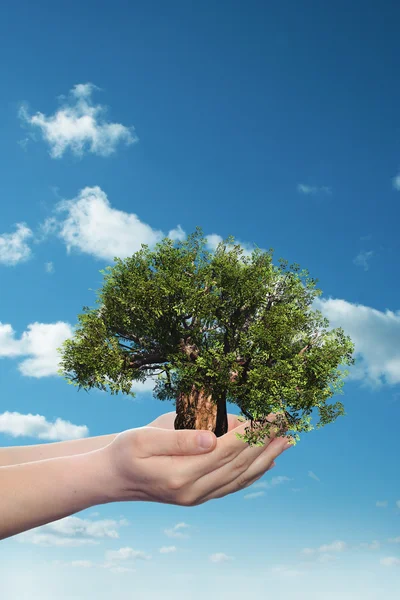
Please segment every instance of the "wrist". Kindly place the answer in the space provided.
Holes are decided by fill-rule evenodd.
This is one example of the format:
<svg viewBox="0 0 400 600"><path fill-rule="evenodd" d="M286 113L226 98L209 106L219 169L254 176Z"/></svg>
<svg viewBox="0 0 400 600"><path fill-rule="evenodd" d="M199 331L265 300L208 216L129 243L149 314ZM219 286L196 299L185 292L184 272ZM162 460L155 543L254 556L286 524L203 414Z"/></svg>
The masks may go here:
<svg viewBox="0 0 400 600"><path fill-rule="evenodd" d="M103 447L99 449L85 453L79 456L82 469L82 475L90 480L90 498L91 506L109 503L118 500L118 497L113 469L108 454Z"/></svg>

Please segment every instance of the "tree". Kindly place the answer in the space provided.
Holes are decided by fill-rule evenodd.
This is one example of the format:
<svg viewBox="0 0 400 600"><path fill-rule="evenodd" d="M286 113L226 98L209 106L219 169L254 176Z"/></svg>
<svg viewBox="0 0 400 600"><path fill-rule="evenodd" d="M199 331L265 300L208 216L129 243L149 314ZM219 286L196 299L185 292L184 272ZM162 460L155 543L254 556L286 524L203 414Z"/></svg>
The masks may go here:
<svg viewBox="0 0 400 600"><path fill-rule="evenodd" d="M160 400L174 399L176 407L175 429L209 429L219 437L227 432L227 401L236 404L251 425L241 437L251 445L261 445L271 426L267 417L272 411L278 415L275 423L281 434L288 433L297 441L299 432L311 430L312 410L318 409L320 419L316 428L326 425L345 413L343 403L327 404L328 399L340 391L348 371L342 371L338 366L354 364L352 343L340 327L328 332L329 321L311 307L313 300L323 292L314 287L318 280L310 279L306 270L301 271L298 265L279 258L279 268L272 264L273 248L266 252L257 248L248 257L232 237L219 244L214 253L207 251L201 228L178 244L167 237L152 250L145 245L131 257L114 260L115 264L103 270L104 284L98 295L96 308L84 307L73 337L65 341L61 350L60 372L70 383L84 389L97 388L116 394L122 392L134 396L131 383L151 377L157 378L153 394Z"/></svg>

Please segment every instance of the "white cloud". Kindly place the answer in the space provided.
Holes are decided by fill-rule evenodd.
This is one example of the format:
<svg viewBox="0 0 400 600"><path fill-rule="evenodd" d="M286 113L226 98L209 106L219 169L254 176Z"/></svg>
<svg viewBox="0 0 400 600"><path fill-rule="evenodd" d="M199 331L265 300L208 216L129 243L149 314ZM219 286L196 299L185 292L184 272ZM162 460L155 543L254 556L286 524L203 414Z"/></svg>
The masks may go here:
<svg viewBox="0 0 400 600"><path fill-rule="evenodd" d="M99 543L98 539L118 539L119 535L118 528L127 524L126 520L123 519L118 521L110 519L105 519L96 521L73 516L69 516L64 518L20 534L16 536L17 541L44 546L59 546L76 547L84 545L94 545Z"/></svg>
<svg viewBox="0 0 400 600"><path fill-rule="evenodd" d="M255 488L264 488L269 489L287 482L292 481L292 479L287 477L288 476L275 476L277 477L272 477L270 481L261 481L254 483L252 487Z"/></svg>
<svg viewBox="0 0 400 600"><path fill-rule="evenodd" d="M374 251L369 251L365 252L360 252L357 256L353 261L355 265L363 267L365 271L368 271L369 267L368 260L374 255Z"/></svg>
<svg viewBox="0 0 400 600"><path fill-rule="evenodd" d="M396 507L400 509L400 500L397 500L396 503Z"/></svg>
<svg viewBox="0 0 400 600"><path fill-rule="evenodd" d="M275 575L279 575L283 577L297 577L304 574L304 572L290 567L285 565L276 565L278 566L271 567L269 570L270 573Z"/></svg>
<svg viewBox="0 0 400 600"><path fill-rule="evenodd" d="M190 526L183 522L176 524L173 528L167 529L164 530L164 532L168 537L179 538L184 539L189 537L189 536L182 533L178 530L189 528L189 527Z"/></svg>
<svg viewBox="0 0 400 600"><path fill-rule="evenodd" d="M0 414L0 433L8 434L15 438L18 437L32 437L43 440L55 441L62 440L79 439L88 435L89 431L87 426L74 425L68 421L58 418L53 422L49 422L44 416L37 414L21 414L17 412L6 412Z"/></svg>
<svg viewBox="0 0 400 600"><path fill-rule="evenodd" d="M304 556L312 556L318 553L323 556L318 557L319 562L324 562L328 561L332 559L332 555L328 554L331 552L339 553L347 549L348 547L346 543L340 540L336 540L329 544L325 544L315 549L311 548L306 548L302 549L301 554Z"/></svg>
<svg viewBox="0 0 400 600"><path fill-rule="evenodd" d="M320 555L319 555L317 559L318 562L321 563L329 563L334 561L337 560L337 556L328 553L324 553Z"/></svg>
<svg viewBox="0 0 400 600"><path fill-rule="evenodd" d="M165 547L161 547L159 551L160 553L164 554L176 552L177 550L176 546L163 546Z"/></svg>
<svg viewBox="0 0 400 600"><path fill-rule="evenodd" d="M219 244L224 241L220 235L216 234L210 234L205 236L207 248L212 252L214 252ZM252 244L240 242L239 240L235 240L235 244L239 244L243 251L244 256L250 257L255 247ZM232 247L231 245L227 245L228 249Z"/></svg>
<svg viewBox="0 0 400 600"><path fill-rule="evenodd" d="M400 174L397 174L392 180L392 184L394 189L398 191L400 191Z"/></svg>
<svg viewBox="0 0 400 600"><path fill-rule="evenodd" d="M380 387L383 382L392 385L400 383L400 311L394 312L388 309L384 312L359 304L354 304L341 299L324 299L316 298L313 303L313 308L320 310L324 316L328 318L331 328L342 327L346 334L350 336L355 345L356 365L349 368L350 375L348 379L358 380L363 385L368 385L372 387Z"/></svg>
<svg viewBox="0 0 400 600"><path fill-rule="evenodd" d="M301 554L305 556L313 555L315 553L315 549L309 548L304 548L303 550L302 548Z"/></svg>
<svg viewBox="0 0 400 600"><path fill-rule="evenodd" d="M105 107L101 105L93 105L91 98L93 91L100 88L88 83L75 85L70 94L70 98L53 115L47 116L40 112L30 116L25 106L20 107L19 115L23 122L34 130L40 132L44 141L50 146L50 157L55 158L61 158L68 149L77 156L82 156L85 151L105 157L114 153L119 143L130 145L138 140L133 127L127 127L119 123L108 122L104 119Z"/></svg>
<svg viewBox="0 0 400 600"><path fill-rule="evenodd" d="M0 264L8 266L13 266L19 263L27 261L31 256L31 250L27 242L33 235L32 231L23 223L16 224L16 231L13 233L8 233L0 234Z"/></svg>
<svg viewBox="0 0 400 600"><path fill-rule="evenodd" d="M389 538L388 541L390 543L399 543L400 545L400 536L393 538Z"/></svg>
<svg viewBox="0 0 400 600"><path fill-rule="evenodd" d="M229 556L224 553L215 553L211 555L210 556L209 558L211 562L216 563L224 562L229 561L233 559L233 557Z"/></svg>
<svg viewBox="0 0 400 600"><path fill-rule="evenodd" d="M311 195L324 194L331 195L332 191L330 187L326 186L316 186L299 183L297 186L297 191L302 194L307 195Z"/></svg>
<svg viewBox="0 0 400 600"><path fill-rule="evenodd" d="M111 550L106 552L106 561L112 563L118 561L124 561L129 559L133 559L150 560L151 556L141 551L137 551L130 547L124 547L117 550Z"/></svg>
<svg viewBox="0 0 400 600"><path fill-rule="evenodd" d="M74 516L70 516L48 524L42 527L41 529L68 536L75 535L80 535L95 538L110 538L114 539L119 538L118 528L128 523L123 519L119 521L108 519L104 519L96 521L88 519L84 519Z"/></svg>
<svg viewBox="0 0 400 600"><path fill-rule="evenodd" d="M85 568L85 569L94 567L95 565L96 564L91 561L87 560L78 560L74 561L71 561L71 566L74 567Z"/></svg>
<svg viewBox="0 0 400 600"><path fill-rule="evenodd" d="M382 501L377 501L376 503L376 507L381 508L387 508L388 504L388 501L386 500Z"/></svg>
<svg viewBox="0 0 400 600"><path fill-rule="evenodd" d="M55 560L51 562L54 565L67 567L71 567L87 569L94 568L103 568L107 569L113 573L119 573L136 572L135 570L129 567L123 566L113 563L96 563L92 561L88 560L62 561Z"/></svg>
<svg viewBox="0 0 400 600"><path fill-rule="evenodd" d="M285 476L275 476L277 477L272 477L270 481L261 481L254 483L251 487L251 489L257 488L270 489L289 481L293 480ZM259 492L249 493L244 496L244 499L249 500L247 499L252 499L263 496L264 492L263 491Z"/></svg>
<svg viewBox="0 0 400 600"><path fill-rule="evenodd" d="M186 234L180 225L179 225L174 229L170 230L168 234L168 237L175 241L184 241L186 237Z"/></svg>
<svg viewBox="0 0 400 600"><path fill-rule="evenodd" d="M30 324L19 340L15 339L15 333L10 324L4 324L0 323L0 357L30 356L19 363L18 368L23 375L38 378L57 374L60 358L57 350L62 344L65 339L72 337L73 334L72 327L67 323L60 321L52 324L36 323Z"/></svg>
<svg viewBox="0 0 400 600"><path fill-rule="evenodd" d="M319 482L320 482L320 480L316 474L311 471L308 471L308 476L313 479Z"/></svg>
<svg viewBox="0 0 400 600"><path fill-rule="evenodd" d="M56 214L66 213L65 218L50 217L42 224L41 229L44 237L50 234L57 234L65 243L68 251L77 250L103 260L112 260L116 257L124 258L141 249L142 243L152 247L166 236L162 231L156 230L140 220L136 214L125 212L112 207L104 191L99 186L83 188L75 199L60 201L56 206ZM168 233L168 236L175 240L184 239L185 233L179 225Z"/></svg>
<svg viewBox="0 0 400 600"><path fill-rule="evenodd" d="M380 560L380 564L384 566L390 567L393 566L400 566L400 558L394 557L385 557Z"/></svg>
<svg viewBox="0 0 400 600"><path fill-rule="evenodd" d="M374 550L379 550L381 546L380 542L376 540L372 541L374 542L368 543L362 543L359 545L359 549Z"/></svg>
<svg viewBox="0 0 400 600"><path fill-rule="evenodd" d="M246 494L244 497L244 499L249 500L247 499L252 499L263 496L266 494L262 491L261 492L257 492Z"/></svg>
<svg viewBox="0 0 400 600"><path fill-rule="evenodd" d="M337 540L329 544L320 546L318 549L319 552L340 552L344 551L347 547L347 545L344 541Z"/></svg>
<svg viewBox="0 0 400 600"><path fill-rule="evenodd" d="M16 540L20 542L43 546L72 547L77 547L85 545L95 545L99 543L98 541L88 538L82 538L64 537L49 533L36 533L36 530L31 530L15 536Z"/></svg>
<svg viewBox="0 0 400 600"><path fill-rule="evenodd" d="M51 262L46 262L45 264L45 268L46 272L50 274L54 273L54 264Z"/></svg>
<svg viewBox="0 0 400 600"><path fill-rule="evenodd" d="M131 391L137 394L140 393L152 393L154 389L155 383L156 385L156 380L150 377L148 377L144 382L136 381L133 382L131 387Z"/></svg>
<svg viewBox="0 0 400 600"><path fill-rule="evenodd" d="M111 572L118 574L121 573L135 572L137 571L133 569L128 567L122 566L113 566L112 564L110 565L106 564L108 565L102 565L106 568L109 568Z"/></svg>

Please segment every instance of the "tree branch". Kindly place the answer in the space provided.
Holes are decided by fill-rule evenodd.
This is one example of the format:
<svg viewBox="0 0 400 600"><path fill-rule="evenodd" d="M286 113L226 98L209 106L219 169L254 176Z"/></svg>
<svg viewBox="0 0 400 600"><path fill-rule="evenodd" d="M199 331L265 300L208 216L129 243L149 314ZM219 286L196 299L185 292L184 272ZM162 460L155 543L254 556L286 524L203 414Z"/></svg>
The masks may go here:
<svg viewBox="0 0 400 600"><path fill-rule="evenodd" d="M144 366L149 365L154 365L156 366L151 368L158 368L159 363L163 363L167 362L167 358L158 353L148 354L147 356L143 356L137 355L132 358L129 363L131 367L139 369Z"/></svg>

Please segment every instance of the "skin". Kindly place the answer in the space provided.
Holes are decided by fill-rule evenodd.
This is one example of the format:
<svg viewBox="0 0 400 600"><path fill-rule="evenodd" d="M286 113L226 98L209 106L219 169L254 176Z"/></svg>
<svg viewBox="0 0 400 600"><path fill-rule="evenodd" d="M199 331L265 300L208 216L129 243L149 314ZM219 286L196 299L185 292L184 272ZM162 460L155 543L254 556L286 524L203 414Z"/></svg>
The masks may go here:
<svg viewBox="0 0 400 600"><path fill-rule="evenodd" d="M0 540L97 505L122 501L147 501L187 506L195 506L240 490L249 486L273 466L275 458L288 447L287 438L276 437L273 431L262 447L251 447L235 436L235 432L243 434L250 422L240 423L233 414L228 417L228 433L219 438L208 432L213 442L209 449L200 448L197 442L198 430L174 430L173 424L176 414L172 412L161 416L147 426L108 436L43 445L38 456L33 447L20 447L16 453L4 448L0 470ZM16 457L25 461L21 464L15 464ZM11 462L5 464L7 455Z"/></svg>

